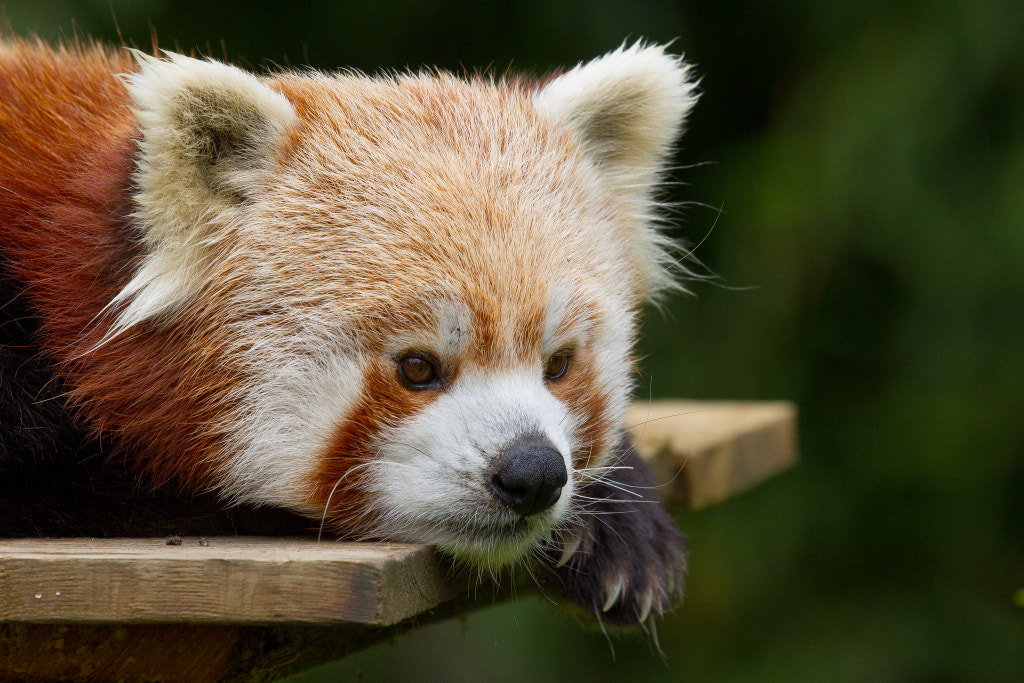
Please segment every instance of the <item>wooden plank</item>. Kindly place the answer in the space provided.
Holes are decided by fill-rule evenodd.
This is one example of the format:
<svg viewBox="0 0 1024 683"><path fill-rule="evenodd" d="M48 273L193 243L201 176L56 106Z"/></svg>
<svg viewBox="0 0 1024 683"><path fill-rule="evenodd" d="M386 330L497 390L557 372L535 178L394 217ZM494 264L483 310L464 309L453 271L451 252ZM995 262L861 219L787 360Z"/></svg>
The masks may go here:
<svg viewBox="0 0 1024 683"><path fill-rule="evenodd" d="M270 680L343 655L410 628L471 609L477 602L466 596L469 580L451 575L450 564L425 545L318 542L313 538L214 537L203 539L185 537L180 545L168 545L165 539L0 539L0 679L65 680L156 680L233 681ZM796 409L789 403L658 401L635 406L629 417L638 451L651 462L664 486L668 503L700 508L721 501L792 465L796 459Z"/></svg>
<svg viewBox="0 0 1024 683"><path fill-rule="evenodd" d="M389 626L367 626L356 624L287 624L265 625L176 624L70 624L0 623L0 681L186 681L193 683L261 682L266 683L342 657L417 627L465 613L476 604L461 596L417 617Z"/></svg>
<svg viewBox="0 0 1024 683"><path fill-rule="evenodd" d="M430 547L421 545L321 542L313 538L213 537L201 546L199 538L184 538L181 545L168 545L164 539L13 539L0 542L0 621L40 623L329 623L348 622L379 626L397 623L456 596L460 587L446 576L446 568Z"/></svg>
<svg viewBox="0 0 1024 683"><path fill-rule="evenodd" d="M638 452L651 463L660 480L667 483L665 498L669 504L700 508L723 501L792 466L797 461L797 409L791 402L709 402L674 400L662 400L633 406L628 419Z"/></svg>
<svg viewBox="0 0 1024 683"><path fill-rule="evenodd" d="M223 680L232 667L232 659L237 651L241 627L229 626L147 625L0 624L0 680L101 681L119 680L188 681L203 683Z"/></svg>
<svg viewBox="0 0 1024 683"><path fill-rule="evenodd" d="M48 624L74 623L255 624L357 624L386 627L441 604L469 588L468 579L452 578L449 564L426 545L319 542L311 538L264 538L212 537L204 547L197 538L186 538L181 545L167 545L164 539L0 539L0 622ZM659 401L634 407L630 419L639 452L650 460L665 486L669 503L701 507L720 501L791 465L796 459L796 410L790 403L754 403Z"/></svg>

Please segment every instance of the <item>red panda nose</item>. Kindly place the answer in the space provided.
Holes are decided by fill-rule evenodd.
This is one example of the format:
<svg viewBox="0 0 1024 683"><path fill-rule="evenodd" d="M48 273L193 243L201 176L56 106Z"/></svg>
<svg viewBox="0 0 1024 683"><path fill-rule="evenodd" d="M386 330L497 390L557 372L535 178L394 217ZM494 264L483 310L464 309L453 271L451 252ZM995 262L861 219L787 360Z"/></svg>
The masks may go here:
<svg viewBox="0 0 1024 683"><path fill-rule="evenodd" d="M539 435L530 435L509 445L500 456L496 470L491 479L490 488L499 500L523 518L550 508L559 498L563 487L567 482L567 471L561 454L546 437Z"/></svg>

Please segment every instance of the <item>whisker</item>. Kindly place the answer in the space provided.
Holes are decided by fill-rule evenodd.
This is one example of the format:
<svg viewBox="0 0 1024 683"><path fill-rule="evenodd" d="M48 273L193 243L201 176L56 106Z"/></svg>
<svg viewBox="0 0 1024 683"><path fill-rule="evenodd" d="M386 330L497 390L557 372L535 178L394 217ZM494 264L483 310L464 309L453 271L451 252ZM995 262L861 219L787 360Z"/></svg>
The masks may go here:
<svg viewBox="0 0 1024 683"><path fill-rule="evenodd" d="M618 470L630 470L635 469L631 466L620 465L620 466L607 465L605 466L591 466L577 469L577 472L589 473L590 472Z"/></svg>
<svg viewBox="0 0 1024 683"><path fill-rule="evenodd" d="M650 421L650 415L653 405L653 374L649 378L649 392L646 418L642 424L643 428L640 435L637 440L642 441L646 432L647 425Z"/></svg>
<svg viewBox="0 0 1024 683"><path fill-rule="evenodd" d="M332 488L325 504L320 526L318 531L317 542L319 544L321 539L330 502L337 488L344 479L354 470L358 468L364 467L369 463L364 463L348 469L336 482Z"/></svg>
<svg viewBox="0 0 1024 683"><path fill-rule="evenodd" d="M581 513L590 516L617 515L638 513L639 509L632 509L630 510L622 510L614 511L610 510L606 511L595 511L585 510ZM641 501L644 502L654 502L652 501Z"/></svg>
<svg viewBox="0 0 1024 683"><path fill-rule="evenodd" d="M631 430L637 427L643 426L650 422L658 421L677 417L705 412L702 410L695 410L693 411L686 411L658 417L656 418L650 418L627 426L626 429Z"/></svg>
<svg viewBox="0 0 1024 683"><path fill-rule="evenodd" d="M643 494L630 490L632 488L645 488L644 487L623 485L607 480L602 480L600 484L620 491L639 498L643 498ZM645 487L650 489L652 487Z"/></svg>

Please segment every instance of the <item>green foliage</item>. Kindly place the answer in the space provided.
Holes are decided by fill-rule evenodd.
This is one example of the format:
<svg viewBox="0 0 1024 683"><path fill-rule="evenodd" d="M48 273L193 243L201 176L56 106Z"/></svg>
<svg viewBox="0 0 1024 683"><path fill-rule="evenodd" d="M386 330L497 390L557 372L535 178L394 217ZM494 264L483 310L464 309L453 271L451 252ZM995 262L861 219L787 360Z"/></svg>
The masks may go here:
<svg viewBox="0 0 1024 683"><path fill-rule="evenodd" d="M1024 15L1017 0L886 2L780 0L774 3L607 0L497 4L455 1L311 2L133 3L112 2L124 39L147 47L152 24L163 45L245 60L374 70L427 64L539 70L596 55L631 37L671 40L699 65L704 92L680 157L681 235L702 243L697 254L728 286L693 283L698 298L681 299L646 325L643 393L711 398L790 398L801 406L803 460L798 469L715 509L679 515L694 547L687 603L659 628L666 664L643 642L616 642L617 664L603 635L583 631L533 598L475 613L464 623L441 624L308 675L305 681L340 677L533 680L636 679L755 681L1024 680L1024 354ZM7 13L17 32L37 31L47 39L71 33L71 18L82 33L117 41L108 1L11 4Z"/></svg>

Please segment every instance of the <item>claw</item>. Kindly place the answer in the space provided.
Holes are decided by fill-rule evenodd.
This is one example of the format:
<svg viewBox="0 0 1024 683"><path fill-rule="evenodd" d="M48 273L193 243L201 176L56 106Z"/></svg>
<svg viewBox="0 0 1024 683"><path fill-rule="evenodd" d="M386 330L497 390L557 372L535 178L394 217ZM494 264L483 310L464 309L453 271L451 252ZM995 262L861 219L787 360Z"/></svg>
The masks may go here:
<svg viewBox="0 0 1024 683"><path fill-rule="evenodd" d="M648 621L649 633L656 651L663 660L667 657L662 649L661 649L657 630L655 617L651 615Z"/></svg>
<svg viewBox="0 0 1024 683"><path fill-rule="evenodd" d="M556 569L562 567L568 562L578 549L582 539L577 535L572 535L567 537L563 545L563 551L556 565Z"/></svg>
<svg viewBox="0 0 1024 683"><path fill-rule="evenodd" d="M618 599L623 589L624 585L623 577L619 576L616 581L613 587L609 590L609 594L603 607L602 608L602 612L608 612Z"/></svg>
<svg viewBox="0 0 1024 683"><path fill-rule="evenodd" d="M653 591L649 589L645 592L640 605L640 612L638 620L639 624L645 622L650 614L654 596Z"/></svg>

